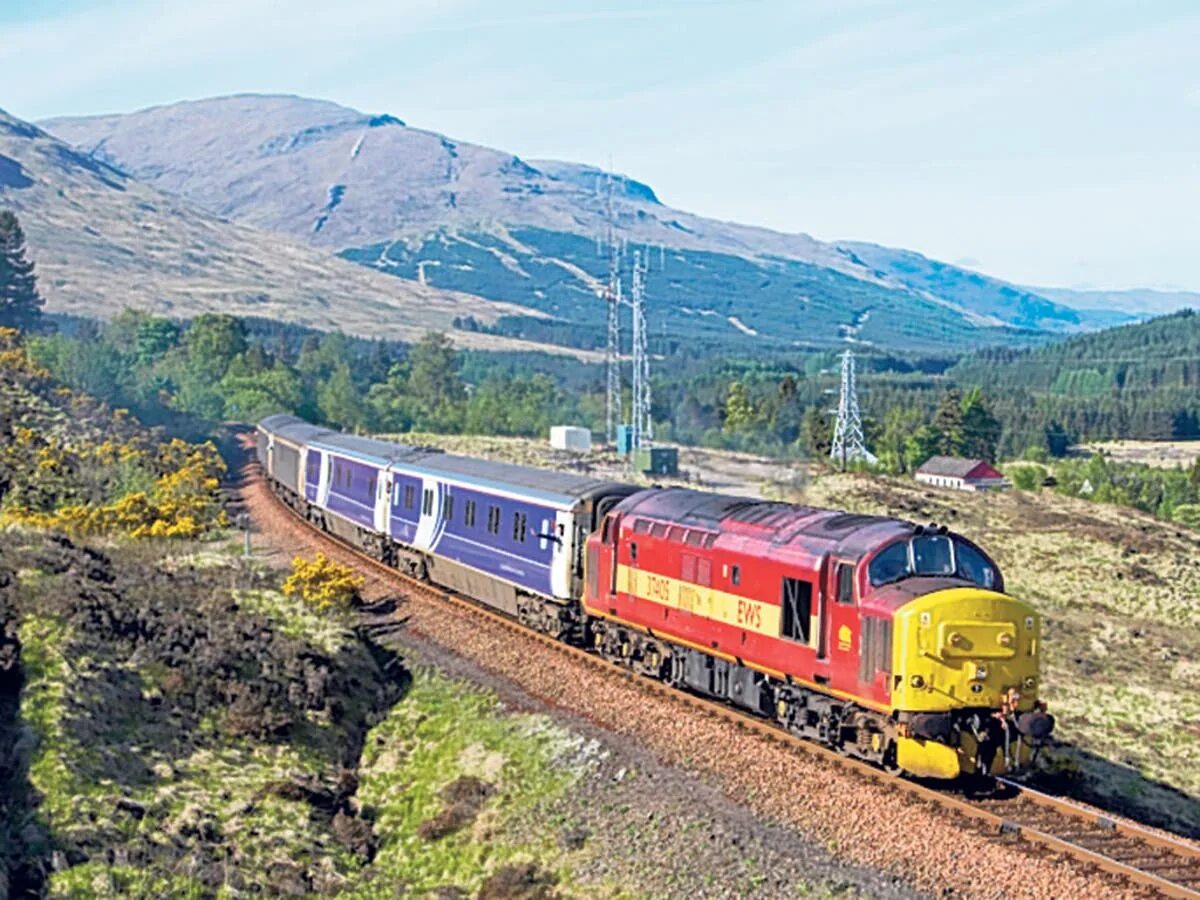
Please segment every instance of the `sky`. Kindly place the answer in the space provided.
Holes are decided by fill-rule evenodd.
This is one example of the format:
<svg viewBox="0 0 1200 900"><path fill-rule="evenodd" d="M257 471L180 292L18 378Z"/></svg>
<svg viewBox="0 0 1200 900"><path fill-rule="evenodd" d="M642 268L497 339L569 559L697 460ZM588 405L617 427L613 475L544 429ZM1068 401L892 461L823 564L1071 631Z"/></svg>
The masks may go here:
<svg viewBox="0 0 1200 900"><path fill-rule="evenodd" d="M0 0L0 107L24 119L128 111L160 103L240 92L286 92L326 99L533 159L552 158L608 166L651 185L663 202L699 214L833 239L863 240L901 247L1028 285L1200 290L1200 2L1090 0L883 2L868 0L615 0L595 3L566 0L300 0Z"/></svg>

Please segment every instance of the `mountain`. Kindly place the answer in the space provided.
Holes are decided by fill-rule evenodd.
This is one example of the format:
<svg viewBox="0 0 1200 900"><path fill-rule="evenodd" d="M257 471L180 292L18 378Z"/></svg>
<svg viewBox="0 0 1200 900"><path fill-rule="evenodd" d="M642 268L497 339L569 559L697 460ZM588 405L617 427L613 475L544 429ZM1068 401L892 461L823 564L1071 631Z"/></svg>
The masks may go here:
<svg viewBox="0 0 1200 900"><path fill-rule="evenodd" d="M1106 304L1099 302L1083 307L1056 300L1040 290L1020 287L986 275L928 258L915 252L884 247L870 243L843 241L836 245L878 273L888 276L913 288L955 303L996 321L1031 329L1057 332L1082 330L1089 327L1106 327L1137 319L1133 314L1103 310Z"/></svg>
<svg viewBox="0 0 1200 900"><path fill-rule="evenodd" d="M647 184L570 162L532 161L408 125L392 115L363 113L329 102L286 96L239 95L151 108L133 114L47 120L43 125L87 155L217 214L320 247L386 273L537 310L540 316L505 314L494 324L469 322L469 327L590 347L603 340L604 305L597 296L608 265L595 243L606 228L609 187L616 228L625 248L626 286L635 249L648 256L647 294L651 332L697 349L749 351L851 342L939 352L992 344L1022 344L1087 326L1086 316L1043 298L1009 298L1011 287L989 279L961 291L903 266L874 265L850 246L705 218L668 207Z"/></svg>
<svg viewBox="0 0 1200 900"><path fill-rule="evenodd" d="M357 335L412 340L431 328L449 329L456 317L474 317L487 324L505 315L538 316L535 311L386 276L270 232L232 222L140 182L96 157L80 153L37 127L0 111L0 208L13 209L21 219L40 278L39 285L51 311L106 317L128 306L180 317L217 311L284 320L328 330L339 328ZM461 343L480 347L525 346L522 342L464 333Z"/></svg>
<svg viewBox="0 0 1200 900"><path fill-rule="evenodd" d="M1171 313L1187 308L1200 309L1200 292L1164 291L1145 289L1117 290L1084 290L1057 288L1034 287L1029 290L1076 310L1084 312L1109 311L1126 314L1134 318L1146 318Z"/></svg>

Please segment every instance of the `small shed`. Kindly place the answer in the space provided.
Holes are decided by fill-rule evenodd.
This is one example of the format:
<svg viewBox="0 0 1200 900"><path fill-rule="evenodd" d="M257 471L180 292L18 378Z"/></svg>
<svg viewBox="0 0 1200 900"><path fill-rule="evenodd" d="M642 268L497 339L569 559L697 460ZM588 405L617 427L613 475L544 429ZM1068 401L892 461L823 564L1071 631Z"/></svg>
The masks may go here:
<svg viewBox="0 0 1200 900"><path fill-rule="evenodd" d="M968 459L946 456L933 456L913 473L916 481L932 485L968 491L983 491L1002 490L1010 486L1002 474L986 461L981 459Z"/></svg>
<svg viewBox="0 0 1200 900"><path fill-rule="evenodd" d="M645 475L659 475L676 476L678 472L678 452L676 447L643 447L633 451L633 467L635 471Z"/></svg>
<svg viewBox="0 0 1200 900"><path fill-rule="evenodd" d="M574 452L585 453L591 450L592 439L590 430L584 427L564 425L550 427L550 444L553 449L564 450Z"/></svg>

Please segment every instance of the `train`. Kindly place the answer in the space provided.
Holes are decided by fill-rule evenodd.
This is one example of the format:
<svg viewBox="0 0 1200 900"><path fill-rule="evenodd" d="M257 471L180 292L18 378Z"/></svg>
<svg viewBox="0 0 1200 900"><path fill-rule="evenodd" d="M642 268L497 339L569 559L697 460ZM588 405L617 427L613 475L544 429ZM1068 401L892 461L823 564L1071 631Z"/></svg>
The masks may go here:
<svg viewBox="0 0 1200 900"><path fill-rule="evenodd" d="M933 780L998 775L1030 766L1053 731L1054 719L1038 694L1042 620L1033 606L1006 593L1000 568L977 544L943 526L672 487L645 486L493 461L337 432L289 415L274 415L256 425L256 455L271 491L312 525L412 577L430 582L512 617L529 628L586 648L634 671L769 719L791 732L890 770Z"/></svg>

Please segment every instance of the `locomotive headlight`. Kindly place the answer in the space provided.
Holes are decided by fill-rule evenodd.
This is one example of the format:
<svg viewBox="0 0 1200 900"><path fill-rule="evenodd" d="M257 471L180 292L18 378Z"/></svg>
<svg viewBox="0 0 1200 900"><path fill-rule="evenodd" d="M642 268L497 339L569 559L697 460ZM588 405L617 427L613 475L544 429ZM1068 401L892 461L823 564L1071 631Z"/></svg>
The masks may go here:
<svg viewBox="0 0 1200 900"><path fill-rule="evenodd" d="M925 683L923 678L920 674L916 674L910 677L910 683L913 688L922 688Z"/></svg>
<svg viewBox="0 0 1200 900"><path fill-rule="evenodd" d="M1037 679L1033 676L1027 676L1022 683L1024 688L1028 690L1034 689L1037 685Z"/></svg>

